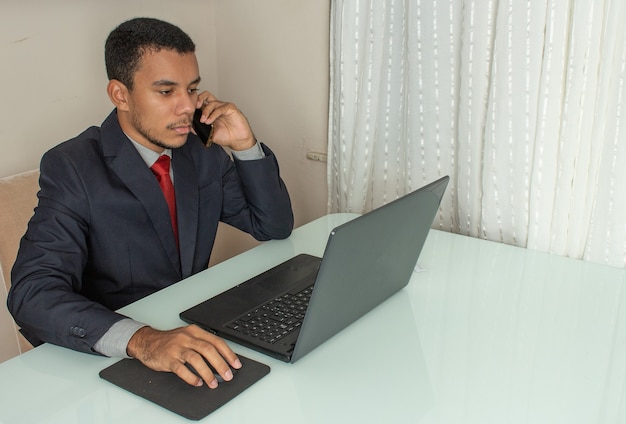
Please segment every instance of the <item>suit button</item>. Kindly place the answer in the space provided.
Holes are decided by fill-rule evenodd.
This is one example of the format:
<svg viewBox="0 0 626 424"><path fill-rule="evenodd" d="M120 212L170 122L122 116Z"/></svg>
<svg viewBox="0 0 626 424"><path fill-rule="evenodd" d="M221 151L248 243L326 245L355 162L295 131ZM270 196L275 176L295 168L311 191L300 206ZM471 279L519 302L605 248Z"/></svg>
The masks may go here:
<svg viewBox="0 0 626 424"><path fill-rule="evenodd" d="M70 331L72 335L82 338L85 337L86 333L86 330L83 328L74 326L70 328Z"/></svg>

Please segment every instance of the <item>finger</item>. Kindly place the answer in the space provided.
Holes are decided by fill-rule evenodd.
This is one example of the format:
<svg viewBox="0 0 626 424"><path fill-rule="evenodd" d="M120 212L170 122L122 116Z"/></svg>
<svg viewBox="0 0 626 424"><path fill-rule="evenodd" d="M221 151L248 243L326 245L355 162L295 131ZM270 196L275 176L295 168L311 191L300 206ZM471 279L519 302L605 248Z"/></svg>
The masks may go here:
<svg viewBox="0 0 626 424"><path fill-rule="evenodd" d="M201 386L202 380L206 383L208 387L213 389L218 386L218 382L217 377L212 368L208 366L208 364L202 356L196 352L192 352L189 356L186 367L190 366L195 376L199 378Z"/></svg>
<svg viewBox="0 0 626 424"><path fill-rule="evenodd" d="M199 387L203 385L203 379L201 376L197 375L181 362L177 362L177 364L171 367L171 371L187 384L194 386ZM210 383L206 384L211 388ZM217 382L215 382L215 387L217 387Z"/></svg>
<svg viewBox="0 0 626 424"><path fill-rule="evenodd" d="M218 338L212 342L213 345L222 358L224 358L229 365L236 369L241 369L242 365L238 357L230 348L224 340L220 338Z"/></svg>
<svg viewBox="0 0 626 424"><path fill-rule="evenodd" d="M233 103L214 101L209 101L203 111L203 117L206 113L207 116L206 123L215 123L218 119L233 116L241 112Z"/></svg>
<svg viewBox="0 0 626 424"><path fill-rule="evenodd" d="M217 100L215 96L211 93L207 91L204 91L199 94L197 99L196 108L200 108L204 104L206 104L211 101Z"/></svg>
<svg viewBox="0 0 626 424"><path fill-rule="evenodd" d="M225 373L230 370L229 365L236 369L241 368L242 364L237 356L230 348L224 339L206 331L195 325L190 325L189 328L196 340L201 341L201 345L195 346L196 351L201 353L221 376L226 379Z"/></svg>
<svg viewBox="0 0 626 424"><path fill-rule="evenodd" d="M228 103L221 102L217 100L205 100L198 108L202 110L202 113L200 117L200 122L207 124L214 124L217 119L221 116L226 114L227 108Z"/></svg>
<svg viewBox="0 0 626 424"><path fill-rule="evenodd" d="M214 350L209 354L203 357L205 358L200 360L201 364L199 364L203 372L206 370L207 374L206 375L207 381L211 382L212 379L215 379L215 386L217 386L217 381L215 373L219 375L223 381L229 381L233 379L233 373L227 362ZM204 373L202 373L203 379L205 378ZM212 387L210 383L208 387ZM207 365L210 364L210 367Z"/></svg>

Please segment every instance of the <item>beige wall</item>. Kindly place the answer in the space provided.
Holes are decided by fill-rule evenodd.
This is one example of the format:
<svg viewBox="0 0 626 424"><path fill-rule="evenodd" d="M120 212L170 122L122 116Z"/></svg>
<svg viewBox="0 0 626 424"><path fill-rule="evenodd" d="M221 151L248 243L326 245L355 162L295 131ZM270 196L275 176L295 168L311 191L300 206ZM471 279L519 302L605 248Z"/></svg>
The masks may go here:
<svg viewBox="0 0 626 424"><path fill-rule="evenodd" d="M207 80L216 85L217 76L212 58L215 54L213 27L193 18L204 14L211 23L213 12L212 2L179 0L176 8L168 6L175 3L164 0L142 1L113 0L105 2L94 0L3 0L0 7L0 74L3 90L0 114L0 177L37 167L42 153L54 145L75 135L90 125L99 125L112 108L105 91L107 81L104 68L103 49L105 39L110 30L123 20L139 15L148 15L168 19L182 26L195 40L204 53L198 57ZM187 11L191 7L202 8L202 13L191 14Z"/></svg>
<svg viewBox="0 0 626 424"><path fill-rule="evenodd" d="M306 158L307 151L326 151L328 110L329 24L330 1L278 0L231 0L215 2L217 38L217 53L216 57L220 96L236 103L246 114L258 139L267 142L277 155L281 166L281 172L290 192L297 226L304 224L326 213L327 184L325 163L312 161ZM228 255L254 245L248 236L222 227L219 240L223 249L215 250L212 262L221 260L223 255Z"/></svg>
<svg viewBox="0 0 626 424"><path fill-rule="evenodd" d="M196 41L203 80L202 88L211 90L223 99L236 102L248 117L258 138L271 146L279 158L283 175L292 196L298 226L324 214L326 210L326 164L306 160L307 150L325 151L327 131L329 1L257 0L178 0L110 0L106 2L95 0L3 0L0 9L0 75L3 82L0 109L0 177L36 168L42 154L52 146L77 134L90 125L99 125L112 108L105 92L106 80L103 57L103 45L108 32L123 20L136 16L151 16L168 20L181 26ZM222 230L219 243L220 248L214 261L223 259L254 244L248 237Z"/></svg>

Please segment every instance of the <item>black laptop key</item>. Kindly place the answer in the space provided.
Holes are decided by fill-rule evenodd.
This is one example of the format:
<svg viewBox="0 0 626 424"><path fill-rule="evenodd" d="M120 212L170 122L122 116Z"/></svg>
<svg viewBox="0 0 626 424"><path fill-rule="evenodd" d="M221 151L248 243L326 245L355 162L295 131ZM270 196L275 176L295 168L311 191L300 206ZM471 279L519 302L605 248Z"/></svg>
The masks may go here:
<svg viewBox="0 0 626 424"><path fill-rule="evenodd" d="M252 310L245 313L226 324L226 327L252 337L272 344L277 342L300 327L305 314L312 291L312 285L295 294L291 294L287 293L279 296Z"/></svg>

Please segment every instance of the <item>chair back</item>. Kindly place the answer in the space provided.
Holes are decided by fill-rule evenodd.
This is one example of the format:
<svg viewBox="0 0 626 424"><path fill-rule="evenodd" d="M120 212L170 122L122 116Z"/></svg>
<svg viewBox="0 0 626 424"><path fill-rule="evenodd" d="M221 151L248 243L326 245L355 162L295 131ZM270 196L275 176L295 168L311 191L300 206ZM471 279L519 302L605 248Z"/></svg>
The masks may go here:
<svg viewBox="0 0 626 424"><path fill-rule="evenodd" d="M32 347L20 334L17 327L6 306L7 294L11 284L11 270L16 258L20 241L26 230L28 222L33 214L37 201L39 170L34 170L0 179L0 280L4 280L0 284L0 363L32 348Z"/></svg>

